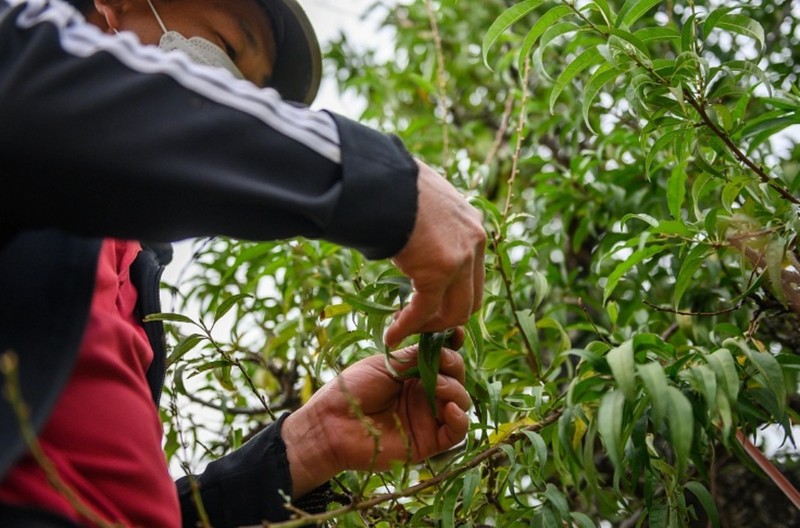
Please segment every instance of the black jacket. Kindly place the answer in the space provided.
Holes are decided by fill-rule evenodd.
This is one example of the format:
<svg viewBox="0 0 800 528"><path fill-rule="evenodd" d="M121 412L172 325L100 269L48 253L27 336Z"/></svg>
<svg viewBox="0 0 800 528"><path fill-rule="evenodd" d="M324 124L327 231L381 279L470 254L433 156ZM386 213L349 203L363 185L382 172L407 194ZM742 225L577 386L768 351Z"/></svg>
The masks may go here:
<svg viewBox="0 0 800 528"><path fill-rule="evenodd" d="M354 248L371 258L387 258L401 249L411 232L416 212L416 164L399 142L338 115L314 111L283 102L275 92L232 80L226 72L202 67L139 44L131 35L107 36L86 22L70 5L60 0L0 0L0 315L0 352L13 349L18 355L22 389L34 426L41 429L70 374L88 315L101 236L167 242L193 236L221 234L244 239L263 240L300 236L324 239ZM200 478L206 506L216 526L255 524L265 517L277 519L286 514L271 490L291 486L278 427L272 427L237 452L211 464ZM9 405L0 400L0 480L25 450ZM151 311L144 299L155 294L160 264L155 251L146 250L133 268L145 312ZM163 336L157 322L146 328L157 355L148 377L157 401L163 374ZM185 482L179 484L182 499L188 498ZM195 511L184 499L184 512Z"/></svg>

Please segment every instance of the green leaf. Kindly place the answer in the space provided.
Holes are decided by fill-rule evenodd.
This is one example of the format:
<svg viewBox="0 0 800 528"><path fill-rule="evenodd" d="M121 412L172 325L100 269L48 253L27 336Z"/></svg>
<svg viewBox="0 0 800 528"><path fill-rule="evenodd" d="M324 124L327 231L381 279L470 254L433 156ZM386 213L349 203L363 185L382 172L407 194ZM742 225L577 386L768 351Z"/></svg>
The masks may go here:
<svg viewBox="0 0 800 528"><path fill-rule="evenodd" d="M346 293L341 293L340 295L345 302L351 306L367 314L389 315L396 312L397 308L378 303Z"/></svg>
<svg viewBox="0 0 800 528"><path fill-rule="evenodd" d="M592 520L585 514L578 512L571 512L570 515L576 526L580 528L596 528L596 526Z"/></svg>
<svg viewBox="0 0 800 528"><path fill-rule="evenodd" d="M654 245L637 250L629 257L618 265L616 267L608 277L604 290L603 302L605 303L618 284L621 278L632 268L639 263L667 250L668 246Z"/></svg>
<svg viewBox="0 0 800 528"><path fill-rule="evenodd" d="M608 83L615 80L618 76L622 74L621 70L615 68L609 64L605 64L596 70L587 83L583 94L582 111L583 118L588 128L594 132L589 121L589 111L594 100L602 88Z"/></svg>
<svg viewBox="0 0 800 528"><path fill-rule="evenodd" d="M419 340L418 365L420 379L427 396L432 411L434 416L438 416L438 412L435 391L437 383L440 363L441 350L446 340L452 332L444 332L422 333Z"/></svg>
<svg viewBox="0 0 800 528"><path fill-rule="evenodd" d="M696 366L691 367L689 371L691 374L698 390L704 397L710 410L715 411L717 407L717 396L718 388L717 381L714 370L706 365L701 364Z"/></svg>
<svg viewBox="0 0 800 528"><path fill-rule="evenodd" d="M246 298L252 298L252 295L245 293L241 293L239 294L233 295L224 300L218 307L215 313L214 318L215 322L219 320L234 306L239 302Z"/></svg>
<svg viewBox="0 0 800 528"><path fill-rule="evenodd" d="M678 309L681 299L686 291L692 283L694 274L702 265L708 256L714 252L711 247L701 244L697 244L689 253L683 261L676 281L674 296L674 308Z"/></svg>
<svg viewBox="0 0 800 528"><path fill-rule="evenodd" d="M328 305L324 307L320 316L321 319L327 319L350 313L352 312L353 308L352 306L346 303L340 303L338 304Z"/></svg>
<svg viewBox="0 0 800 528"><path fill-rule="evenodd" d="M523 432L531 442L534 448L537 458L537 462L540 467L544 467L547 462L548 452L546 443L540 434L534 431L524 430Z"/></svg>
<svg viewBox="0 0 800 528"><path fill-rule="evenodd" d="M760 375L760 381L771 393L775 400L776 408L774 411L775 418L780 419L784 415L785 411L787 392L781 367L773 355L768 352L760 352L751 350L750 347L739 339L730 338L723 341L723 346L727 346L733 344L743 351Z"/></svg>
<svg viewBox="0 0 800 528"><path fill-rule="evenodd" d="M680 39L681 35L678 31L670 27L647 27L634 32L634 34L641 42L664 41L668 41Z"/></svg>
<svg viewBox="0 0 800 528"><path fill-rule="evenodd" d="M748 37L756 41L761 49L764 49L765 39L765 33L763 27L755 20L745 15L739 14L725 14L716 21L716 27L726 30L730 32Z"/></svg>
<svg viewBox="0 0 800 528"><path fill-rule="evenodd" d="M717 25L719 21L722 17L726 15L737 7L722 7L714 10L709 13L704 22L702 28L704 38L708 38L709 35Z"/></svg>
<svg viewBox="0 0 800 528"><path fill-rule="evenodd" d="M622 471L622 455L623 433L625 395L619 390L612 390L604 395L598 410L597 423L598 431L605 445L609 456L617 471Z"/></svg>
<svg viewBox="0 0 800 528"><path fill-rule="evenodd" d="M681 391L674 387L670 386L667 390L668 414L668 419L671 443L674 450L677 465L678 473L682 473L686 469L693 438L694 420L691 404L688 399Z"/></svg>
<svg viewBox="0 0 800 528"><path fill-rule="evenodd" d="M653 414L654 424L661 424L666 417L667 413L667 393L668 385L666 376L660 363L652 362L638 366L638 372L650 395Z"/></svg>
<svg viewBox="0 0 800 528"><path fill-rule="evenodd" d="M784 265L785 247L785 240L781 237L775 237L770 239L767 245L765 254L766 260L766 270L775 295L781 302L785 302L786 297L782 282L782 273Z"/></svg>
<svg viewBox="0 0 800 528"><path fill-rule="evenodd" d="M667 196L667 202L670 213L677 221L682 218L681 210L685 199L687 175L685 164L678 164L672 169L670 177L668 181Z"/></svg>
<svg viewBox="0 0 800 528"><path fill-rule="evenodd" d="M544 33L549 28L559 20L575 12L570 7L561 5L552 8L539 18L534 24L527 34L520 49L518 60L518 70L520 75L524 74L524 67L525 59L527 58L536 42Z"/></svg>
<svg viewBox="0 0 800 528"><path fill-rule="evenodd" d="M706 512L709 520L714 528L718 528L720 525L719 514L712 496L707 489L702 483L695 481L689 481L683 487L694 494Z"/></svg>
<svg viewBox="0 0 800 528"><path fill-rule="evenodd" d="M453 478L452 483L448 488L441 503L441 510L438 517L441 521L441 526L444 528L455 528L455 511L459 497L463 489L463 480Z"/></svg>
<svg viewBox="0 0 800 528"><path fill-rule="evenodd" d="M465 473L463 478L462 511L467 512L469 509L475 496L476 491L481 481L481 468L473 468Z"/></svg>
<svg viewBox="0 0 800 528"><path fill-rule="evenodd" d="M649 175L651 171L652 164L657 154L673 144L678 137L679 137L686 132L682 128L678 128L666 132L654 142L647 152L646 161L646 173Z"/></svg>
<svg viewBox="0 0 800 528"><path fill-rule="evenodd" d="M170 366L183 357L187 353L193 349L198 343L207 338L200 334L193 334L182 339L173 349L167 359L167 365Z"/></svg>
<svg viewBox="0 0 800 528"><path fill-rule="evenodd" d="M730 402L736 402L738 399L740 381L734 358L731 353L727 348L721 348L706 357L707 362L714 372L717 378L718 384L723 390Z"/></svg>
<svg viewBox="0 0 800 528"><path fill-rule="evenodd" d="M553 114L554 105L560 94L563 90L579 73L592 66L599 63L603 60L596 45L585 50L572 61L562 72L557 79L551 93L550 102L550 113Z"/></svg>
<svg viewBox="0 0 800 528"><path fill-rule="evenodd" d="M630 26L636 21L647 13L651 9L660 3L661 3L661 0L626 0L619 12L617 18L615 25L618 27L625 26Z"/></svg>
<svg viewBox="0 0 800 528"><path fill-rule="evenodd" d="M620 345L612 349L607 353L606 358L609 366L616 381L626 398L632 401L636 398L635 365L633 350L633 345L631 340L627 340Z"/></svg>
<svg viewBox="0 0 800 528"><path fill-rule="evenodd" d="M526 341L535 347L538 343L538 333L536 327L536 320L533 310L527 309L529 310L520 310L515 313L520 324L521 329L525 337Z"/></svg>
<svg viewBox="0 0 800 528"><path fill-rule="evenodd" d="M515 23L524 17L541 4L544 0L527 0L511 7L504 11L491 25L484 36L482 43L482 51L484 64L491 69L488 63L488 53L499 37L506 30Z"/></svg>
<svg viewBox="0 0 800 528"><path fill-rule="evenodd" d="M151 322L158 321L176 323L189 323L198 326L198 324L191 318L181 314L173 313L156 313L145 316L143 319L144 322Z"/></svg>
<svg viewBox="0 0 800 528"><path fill-rule="evenodd" d="M551 483L547 483L546 490L545 488L544 496L563 518L569 518L569 504L561 491L556 486Z"/></svg>

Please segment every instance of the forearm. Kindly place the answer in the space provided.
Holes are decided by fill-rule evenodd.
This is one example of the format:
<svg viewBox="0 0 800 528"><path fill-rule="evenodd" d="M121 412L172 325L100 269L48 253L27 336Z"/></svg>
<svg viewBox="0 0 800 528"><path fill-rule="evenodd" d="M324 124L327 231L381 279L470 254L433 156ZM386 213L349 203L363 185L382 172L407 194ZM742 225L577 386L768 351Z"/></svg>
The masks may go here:
<svg viewBox="0 0 800 528"><path fill-rule="evenodd" d="M0 78L14 80L0 85L0 145L4 151L3 172L6 190L0 200L0 223L16 230L54 226L85 235L162 240L217 234L260 240L299 236L322 238L355 248L372 258L387 257L402 249L413 226L416 209L416 167L405 149L392 139L343 118L285 104L272 90L259 90L247 83L222 84L212 75L183 70L171 59L126 37L108 37L75 19L36 22L21 16L0 0L0 48L22 50L0 64Z"/></svg>

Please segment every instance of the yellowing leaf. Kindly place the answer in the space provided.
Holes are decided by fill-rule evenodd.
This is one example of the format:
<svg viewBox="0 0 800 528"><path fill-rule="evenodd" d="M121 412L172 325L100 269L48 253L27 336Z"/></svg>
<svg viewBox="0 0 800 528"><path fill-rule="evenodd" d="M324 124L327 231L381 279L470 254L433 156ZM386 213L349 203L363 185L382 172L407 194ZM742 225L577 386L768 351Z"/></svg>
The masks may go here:
<svg viewBox="0 0 800 528"><path fill-rule="evenodd" d="M489 436L489 441L490 445L494 445L502 441L510 435L520 429L534 425L536 423L533 419L526 417L518 421L505 423L498 426L497 432L493 433Z"/></svg>

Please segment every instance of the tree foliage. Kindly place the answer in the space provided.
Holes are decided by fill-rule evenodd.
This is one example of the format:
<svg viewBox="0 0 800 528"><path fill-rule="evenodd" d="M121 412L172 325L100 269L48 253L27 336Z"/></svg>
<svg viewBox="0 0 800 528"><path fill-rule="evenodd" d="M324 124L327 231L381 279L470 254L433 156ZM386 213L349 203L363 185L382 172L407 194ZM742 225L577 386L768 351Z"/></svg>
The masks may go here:
<svg viewBox="0 0 800 528"><path fill-rule="evenodd" d="M351 47L345 35L328 50L328 69L342 87L367 99L363 121L401 137L414 154L434 164L484 212L489 239L485 302L466 327L467 386L474 402L470 434L461 447L417 466L400 465L385 473L344 473L334 485L351 503L323 517L341 526L596 526L602 521L631 526L671 526L731 522L720 509L719 460L736 458L752 472L759 471L736 438L772 423L788 437L798 416L795 403L800 365L800 266L797 249L800 150L786 133L800 123L800 7L787 0L739 2L676 0L486 0L479 2L420 0L401 4L379 2L373 9L394 34L395 52L388 62ZM193 318L170 316L172 348L165 415L168 454L191 465L236 447L277 413L297 407L336 372L365 355L384 352L381 336L391 315L409 294L407 282L386 262L368 262L358 254L318 241L251 243L218 238L197 244L196 263L179 280L174 308L195 310Z"/></svg>

